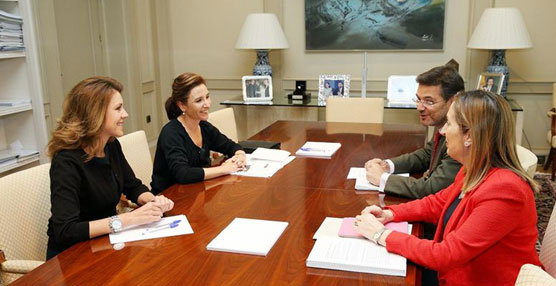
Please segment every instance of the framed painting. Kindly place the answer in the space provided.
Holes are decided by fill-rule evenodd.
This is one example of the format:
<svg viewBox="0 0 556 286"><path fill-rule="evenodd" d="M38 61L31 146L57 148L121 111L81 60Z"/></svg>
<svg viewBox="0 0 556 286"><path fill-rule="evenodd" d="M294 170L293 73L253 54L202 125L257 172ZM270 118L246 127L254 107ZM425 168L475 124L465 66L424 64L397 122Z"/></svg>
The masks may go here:
<svg viewBox="0 0 556 286"><path fill-rule="evenodd" d="M443 50L445 13L445 0L379 0L375 1L361 0L305 0L305 34L307 51L358 50Z"/></svg>

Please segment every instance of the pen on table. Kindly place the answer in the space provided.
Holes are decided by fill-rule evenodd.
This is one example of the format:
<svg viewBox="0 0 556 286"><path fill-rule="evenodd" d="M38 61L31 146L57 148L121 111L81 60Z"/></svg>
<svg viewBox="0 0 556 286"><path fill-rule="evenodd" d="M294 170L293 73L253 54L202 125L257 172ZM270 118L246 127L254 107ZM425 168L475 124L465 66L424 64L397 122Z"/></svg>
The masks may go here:
<svg viewBox="0 0 556 286"><path fill-rule="evenodd" d="M300 150L305 151L322 152L327 152L327 150L321 149L312 148L302 147L301 149L300 147Z"/></svg>
<svg viewBox="0 0 556 286"><path fill-rule="evenodd" d="M174 228L178 226L181 221L182 220L175 220L175 221L161 225L157 226L153 228L147 228L143 234L143 235L149 233L155 232L160 230L170 228Z"/></svg>
<svg viewBox="0 0 556 286"><path fill-rule="evenodd" d="M269 165L267 162L263 168L267 168Z"/></svg>

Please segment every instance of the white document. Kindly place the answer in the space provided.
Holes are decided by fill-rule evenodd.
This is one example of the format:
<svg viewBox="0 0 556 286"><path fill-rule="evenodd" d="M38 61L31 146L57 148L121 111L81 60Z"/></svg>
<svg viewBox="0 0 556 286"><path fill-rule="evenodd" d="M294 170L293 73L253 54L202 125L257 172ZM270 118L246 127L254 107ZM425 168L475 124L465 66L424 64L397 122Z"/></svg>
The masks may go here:
<svg viewBox="0 0 556 286"><path fill-rule="evenodd" d="M343 238L339 237L323 236L316 241L307 259L306 264L309 267L340 270L356 272L372 273L385 275L402 276L406 276L407 261L405 257L395 254L387 252L386 248L375 244L369 240L356 238Z"/></svg>
<svg viewBox="0 0 556 286"><path fill-rule="evenodd" d="M366 177L366 172L365 168L351 167L347 177L347 179L354 179L356 180L355 185L355 189L358 190L368 190L377 191L379 190L379 186L374 185L369 182ZM402 173L398 174L393 174L390 176L394 176L396 175L400 176L409 177L409 173Z"/></svg>
<svg viewBox="0 0 556 286"><path fill-rule="evenodd" d="M290 152L286 151L287 150L273 149L263 148L259 147L252 153L250 157L254 159L268 160L273 161L283 162L285 160L290 156Z"/></svg>
<svg viewBox="0 0 556 286"><path fill-rule="evenodd" d="M413 98L415 97L418 86L418 84L416 80L417 76L407 76L393 75L388 77L388 81L387 98L390 103L414 103Z"/></svg>
<svg viewBox="0 0 556 286"><path fill-rule="evenodd" d="M161 221L145 225L128 227L130 228L125 228L121 231L117 233L113 233L109 235L111 245L112 244L142 240L157 238L174 236L188 234L192 234L193 231L185 215L176 215L178 216L162 217ZM176 227L170 228L169 225L174 222L179 221Z"/></svg>
<svg viewBox="0 0 556 286"><path fill-rule="evenodd" d="M295 159L295 156L286 157L286 159L282 161L265 160L259 159L254 159L250 153L245 156L247 157L246 168L243 170L231 173L233 175L254 177L258 177L267 178L272 177L275 173Z"/></svg>
<svg viewBox="0 0 556 286"><path fill-rule="evenodd" d="M207 250L230 252L266 256L275 243L281 235L289 223L286 222L239 218L235 218L226 228L207 245Z"/></svg>
<svg viewBox="0 0 556 286"><path fill-rule="evenodd" d="M300 149L296 151L296 155L301 156L310 157L325 158L329 158L341 147L341 143L325 142L315 142L307 141Z"/></svg>

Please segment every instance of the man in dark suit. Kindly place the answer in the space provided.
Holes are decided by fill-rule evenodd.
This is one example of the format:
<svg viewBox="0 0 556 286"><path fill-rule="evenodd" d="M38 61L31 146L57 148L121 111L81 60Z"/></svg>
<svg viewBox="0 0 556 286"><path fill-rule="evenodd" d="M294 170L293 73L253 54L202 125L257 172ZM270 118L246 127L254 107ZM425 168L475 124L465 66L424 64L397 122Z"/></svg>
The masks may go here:
<svg viewBox="0 0 556 286"><path fill-rule="evenodd" d="M342 96L344 95L344 91L343 82L338 80L337 87L332 90L332 95L338 96Z"/></svg>
<svg viewBox="0 0 556 286"><path fill-rule="evenodd" d="M246 94L248 98L253 98L255 97L255 93L256 89L255 82L254 80L248 80L247 83L246 90Z"/></svg>
<svg viewBox="0 0 556 286"><path fill-rule="evenodd" d="M490 92L497 93L497 85L496 85L493 77L488 77L487 76L486 83L482 88L482 90Z"/></svg>
<svg viewBox="0 0 556 286"><path fill-rule="evenodd" d="M452 102L452 97L458 92L464 90L464 80L452 66L439 66L419 75L416 80L419 84L416 96L417 109L419 113L421 124L435 128L435 134L434 139L428 142L424 148L388 160L384 160L376 158L368 161L365 165L369 182L379 186L380 190L386 193L417 199L437 192L445 188L452 183L461 166L458 162L448 156L445 137L439 131L446 122L446 115ZM425 173L422 177L418 179L412 177L390 176L394 173Z"/></svg>

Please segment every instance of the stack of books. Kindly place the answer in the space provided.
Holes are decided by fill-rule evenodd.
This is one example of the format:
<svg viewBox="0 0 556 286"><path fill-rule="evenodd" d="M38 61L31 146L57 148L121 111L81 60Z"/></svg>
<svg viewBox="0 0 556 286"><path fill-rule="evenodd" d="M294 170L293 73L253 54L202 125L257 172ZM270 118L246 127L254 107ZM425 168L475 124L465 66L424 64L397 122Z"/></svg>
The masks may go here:
<svg viewBox="0 0 556 286"><path fill-rule="evenodd" d="M22 18L16 15L8 13L4 11L0 10L0 52L19 51L24 51L23 32L22 27L23 23Z"/></svg>

